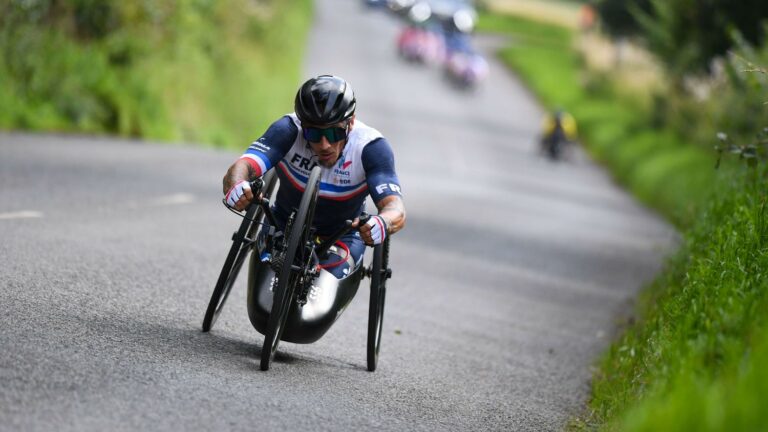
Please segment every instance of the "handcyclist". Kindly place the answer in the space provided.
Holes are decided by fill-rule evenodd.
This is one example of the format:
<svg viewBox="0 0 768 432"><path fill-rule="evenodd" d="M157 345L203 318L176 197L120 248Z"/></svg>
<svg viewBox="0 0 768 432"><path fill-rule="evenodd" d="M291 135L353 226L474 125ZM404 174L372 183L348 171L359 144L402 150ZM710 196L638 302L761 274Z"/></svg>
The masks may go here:
<svg viewBox="0 0 768 432"><path fill-rule="evenodd" d="M318 237L329 236L345 225L345 220L353 220L353 230L344 235L321 264L338 279L350 272L349 260L341 259L350 253L356 266L362 258L366 244L375 245L403 228L406 218L400 185L395 169L393 150L379 131L355 119L356 98L351 87L342 77L321 75L305 81L296 94L293 112L278 119L246 151L228 170L223 179L223 189L226 204L238 210L244 210L255 197L248 183L275 167L281 185L272 206L278 228L281 232L292 209L297 208L312 167L319 165L322 169L318 199L313 222ZM370 195L379 212L361 226L358 219L365 206L365 199Z"/></svg>
<svg viewBox="0 0 768 432"><path fill-rule="evenodd" d="M540 138L541 150L552 159L559 159L562 155L568 145L576 143L578 136L576 121L572 115L561 109L557 109L545 117L542 126L542 132Z"/></svg>

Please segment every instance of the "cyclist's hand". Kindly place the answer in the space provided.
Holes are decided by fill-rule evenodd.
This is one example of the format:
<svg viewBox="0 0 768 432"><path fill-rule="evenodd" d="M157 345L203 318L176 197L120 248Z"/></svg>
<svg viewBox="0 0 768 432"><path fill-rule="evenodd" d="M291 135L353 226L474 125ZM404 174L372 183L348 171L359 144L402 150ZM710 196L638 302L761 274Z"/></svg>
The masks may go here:
<svg viewBox="0 0 768 432"><path fill-rule="evenodd" d="M371 216L367 223L359 227L360 234L364 242L369 245L376 245L383 242L387 235L387 228L385 220L379 216Z"/></svg>
<svg viewBox="0 0 768 432"><path fill-rule="evenodd" d="M229 206L239 211L244 210L253 199L253 194L248 181L243 180L234 185L227 193L225 197L225 203Z"/></svg>

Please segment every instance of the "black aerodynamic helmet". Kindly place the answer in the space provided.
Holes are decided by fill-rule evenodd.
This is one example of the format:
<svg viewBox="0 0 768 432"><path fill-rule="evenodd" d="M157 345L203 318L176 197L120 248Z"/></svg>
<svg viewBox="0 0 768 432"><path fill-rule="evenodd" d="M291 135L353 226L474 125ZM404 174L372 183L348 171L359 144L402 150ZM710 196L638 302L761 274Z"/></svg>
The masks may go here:
<svg viewBox="0 0 768 432"><path fill-rule="evenodd" d="M316 125L328 125L340 122L352 116L355 112L356 102L354 93L350 85L342 78L330 75L321 75L310 79L303 84L298 91L295 100L295 112L301 122Z"/></svg>

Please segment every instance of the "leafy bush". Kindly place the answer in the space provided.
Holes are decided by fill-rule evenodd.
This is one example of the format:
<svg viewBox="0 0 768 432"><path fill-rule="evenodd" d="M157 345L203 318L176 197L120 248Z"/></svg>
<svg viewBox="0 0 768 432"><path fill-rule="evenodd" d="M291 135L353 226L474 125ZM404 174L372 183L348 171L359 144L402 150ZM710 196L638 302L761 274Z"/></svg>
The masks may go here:
<svg viewBox="0 0 768 432"><path fill-rule="evenodd" d="M631 36L640 32L641 28L633 12L634 11L641 11L649 13L653 10L650 0L601 0L596 3L598 13L603 23L605 31L615 37Z"/></svg>
<svg viewBox="0 0 768 432"><path fill-rule="evenodd" d="M672 88L662 97L657 97L654 111L659 123L676 131L683 136L689 137L689 141L706 149L712 148L716 132L726 131L734 141L748 141L753 139L755 132L764 127L762 116L755 114L764 111L765 103L768 99L768 74L753 72L756 68L755 64L768 64L768 49L757 50L742 39L738 39L738 46L721 65L722 71L717 79L713 79L699 83L706 92L705 96L693 96L690 92Z"/></svg>
<svg viewBox="0 0 768 432"><path fill-rule="evenodd" d="M172 0L121 2L114 0L0 0L0 95L4 96L0 111L0 127L106 133L165 140L204 142L241 148L262 132L274 117L290 110L290 102L299 78L299 66L311 9L308 0L279 1L275 0L178 1Z"/></svg>
<svg viewBox="0 0 768 432"><path fill-rule="evenodd" d="M607 29L614 35L629 35L638 34L646 41L650 50L659 57L672 73L672 79L681 78L690 73L710 70L711 60L723 55L735 45L731 32L736 29L752 45L761 45L765 37L765 29L763 25L768 17L768 2L761 0L744 0L736 2L729 0L709 0L705 2L686 0L601 0L598 4L598 10Z"/></svg>

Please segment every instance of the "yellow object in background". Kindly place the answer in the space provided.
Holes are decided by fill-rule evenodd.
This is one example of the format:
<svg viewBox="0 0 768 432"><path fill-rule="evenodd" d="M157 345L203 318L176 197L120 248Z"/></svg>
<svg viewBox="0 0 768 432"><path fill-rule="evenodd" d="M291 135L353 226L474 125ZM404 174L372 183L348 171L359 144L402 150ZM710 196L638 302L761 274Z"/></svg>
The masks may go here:
<svg viewBox="0 0 768 432"><path fill-rule="evenodd" d="M549 136L555 134L557 130L558 122L566 140L571 141L575 141L578 137L577 125L574 117L565 111L555 111L555 112L547 115L543 121L542 128L543 136Z"/></svg>

